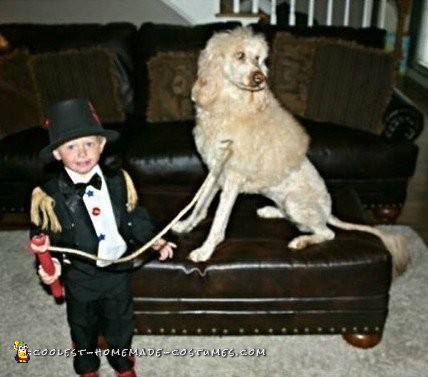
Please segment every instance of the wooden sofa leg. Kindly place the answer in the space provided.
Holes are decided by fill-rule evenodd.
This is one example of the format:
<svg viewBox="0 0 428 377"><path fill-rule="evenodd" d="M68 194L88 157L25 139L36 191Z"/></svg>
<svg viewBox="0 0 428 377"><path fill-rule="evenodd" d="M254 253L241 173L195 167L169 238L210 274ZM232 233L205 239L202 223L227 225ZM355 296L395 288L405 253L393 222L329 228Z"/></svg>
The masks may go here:
<svg viewBox="0 0 428 377"><path fill-rule="evenodd" d="M377 332L375 333L361 334L351 333L343 334L342 336L345 340L347 342L353 346L366 349L374 347L381 341L382 337L382 333L381 332Z"/></svg>

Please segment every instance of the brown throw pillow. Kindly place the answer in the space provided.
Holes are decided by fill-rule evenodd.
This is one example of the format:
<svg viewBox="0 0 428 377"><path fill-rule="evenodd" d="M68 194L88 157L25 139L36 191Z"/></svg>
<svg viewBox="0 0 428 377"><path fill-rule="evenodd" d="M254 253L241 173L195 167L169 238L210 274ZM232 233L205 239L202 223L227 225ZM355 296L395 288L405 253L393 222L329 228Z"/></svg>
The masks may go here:
<svg viewBox="0 0 428 377"><path fill-rule="evenodd" d="M170 51L166 52L159 52L148 61L147 64L149 75L149 97L147 109L147 121L151 123L160 122L189 120L194 118L194 108L191 99L191 89L196 79L197 71L197 60L199 55L199 51Z"/></svg>
<svg viewBox="0 0 428 377"><path fill-rule="evenodd" d="M124 120L125 116L119 93L113 55L107 49L98 47L76 50L68 50L34 55L31 60L31 65L37 85L41 106L45 115L53 103L69 98L87 98L93 103L102 122L119 122Z"/></svg>
<svg viewBox="0 0 428 377"><path fill-rule="evenodd" d="M369 48L346 42L340 42L330 43L326 42L318 46L315 59L315 74L313 78L305 114L310 119L322 121L326 121L359 129L376 134L381 134L383 129L382 122L382 116L389 101L393 90L394 80L394 58L391 54L379 49Z"/></svg>
<svg viewBox="0 0 428 377"><path fill-rule="evenodd" d="M35 85L28 63L30 55L28 51L19 49L7 55L0 57L0 138L12 133L18 132L23 130L40 124L42 117L40 109L38 105Z"/></svg>
<svg viewBox="0 0 428 377"><path fill-rule="evenodd" d="M309 90L314 73L314 60L316 49L316 39L294 37L292 34L285 32L278 32L273 42L269 79L270 86L274 94L283 105L286 108L294 114L301 115L305 115Z"/></svg>

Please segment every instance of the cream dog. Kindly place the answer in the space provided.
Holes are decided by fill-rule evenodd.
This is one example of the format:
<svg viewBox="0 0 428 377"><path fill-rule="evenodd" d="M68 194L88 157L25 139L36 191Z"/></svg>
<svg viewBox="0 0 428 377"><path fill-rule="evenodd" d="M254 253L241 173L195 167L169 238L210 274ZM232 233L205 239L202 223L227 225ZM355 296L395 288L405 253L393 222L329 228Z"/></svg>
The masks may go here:
<svg viewBox="0 0 428 377"><path fill-rule="evenodd" d="M320 175L306 156L309 139L303 128L288 111L282 108L267 86L267 69L265 63L268 52L268 45L262 36L253 34L249 28L238 28L232 31L215 34L200 55L198 65L198 76L192 90L192 98L196 106L197 124L193 131L197 149L211 172L216 169L216 173L209 176L207 184L192 213L184 220L177 223L172 229L177 232L189 232L206 217L208 208L216 193L221 190L220 201L208 236L204 243L190 254L190 259L196 262L208 260L216 247L224 238L227 224L238 193L255 193L264 195L275 203L276 207L265 207L258 210L258 215L264 217L284 217L295 223L299 230L308 234L298 236L287 245L292 249L301 249L310 245L333 239L336 235L326 224L345 229L365 231L379 236L392 255L394 274L398 274L405 270L410 258L405 242L399 236L387 235L372 227L342 222L331 214L331 198ZM225 152L231 153L224 159Z"/></svg>

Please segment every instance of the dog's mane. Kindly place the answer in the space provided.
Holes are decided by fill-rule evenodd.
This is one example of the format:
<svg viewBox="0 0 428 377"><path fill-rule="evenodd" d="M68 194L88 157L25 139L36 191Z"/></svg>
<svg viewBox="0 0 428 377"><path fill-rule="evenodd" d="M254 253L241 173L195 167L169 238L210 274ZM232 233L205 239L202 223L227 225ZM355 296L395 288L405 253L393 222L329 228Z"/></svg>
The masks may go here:
<svg viewBox="0 0 428 377"><path fill-rule="evenodd" d="M195 138L199 151L207 165L211 167L215 160L217 146L221 139L229 138L236 144L232 146L234 156L230 159L230 164L244 175L260 178L258 189L266 182L270 185L280 180L302 162L308 149L309 139L306 133L290 113L284 110L266 85L260 90L244 90L230 83L223 76L223 67L226 57L234 55L226 53L235 50L240 51L247 44L261 43L261 51L267 55L267 44L262 36L254 34L249 28L238 28L231 31L215 34L202 52L199 61L198 79L193 88L193 94L196 105L196 119Z"/></svg>

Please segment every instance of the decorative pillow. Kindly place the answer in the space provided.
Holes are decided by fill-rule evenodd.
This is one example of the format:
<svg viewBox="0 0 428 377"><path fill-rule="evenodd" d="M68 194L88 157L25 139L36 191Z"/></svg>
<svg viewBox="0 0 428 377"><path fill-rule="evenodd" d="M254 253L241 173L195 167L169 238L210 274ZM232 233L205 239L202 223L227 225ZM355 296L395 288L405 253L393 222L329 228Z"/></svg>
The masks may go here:
<svg viewBox="0 0 428 377"><path fill-rule="evenodd" d="M309 89L314 73L314 58L316 50L316 39L294 37L292 34L285 32L278 32L274 40L272 51L269 80L272 91L283 105L290 111L295 114L304 116L306 109Z"/></svg>
<svg viewBox="0 0 428 377"><path fill-rule="evenodd" d="M93 103L102 122L120 122L124 120L125 116L120 98L113 56L111 52L104 48L97 47L78 50L68 50L34 55L31 59L31 65L36 82L41 106L45 115L52 104L68 98L88 98Z"/></svg>
<svg viewBox="0 0 428 377"><path fill-rule="evenodd" d="M23 130L40 124L42 117L40 109L38 106L35 83L32 76L28 63L30 55L28 51L19 49L10 54L0 57L0 138L12 133L18 132Z"/></svg>
<svg viewBox="0 0 428 377"><path fill-rule="evenodd" d="M335 43L323 43L317 50L315 60L315 72L310 91L305 116L313 120L326 121L359 129L376 134L381 134L383 129L382 122L382 116L390 99L393 90L395 74L395 64L393 55L382 50L360 46L346 42L337 42Z"/></svg>
<svg viewBox="0 0 428 377"><path fill-rule="evenodd" d="M149 96L147 110L147 121L153 123L157 122L178 121L194 119L194 108L191 99L191 89L196 79L197 71L197 62L200 51L179 51L159 52L148 61L147 64L149 79Z"/></svg>
<svg viewBox="0 0 428 377"><path fill-rule="evenodd" d="M337 39L320 37L314 38L296 37L287 32L278 32L274 38L271 58L270 81L273 92L283 105L293 113L313 120L330 122L378 134L382 132L382 116L392 93L394 82L394 60L392 55L380 49L361 46L356 43Z"/></svg>

